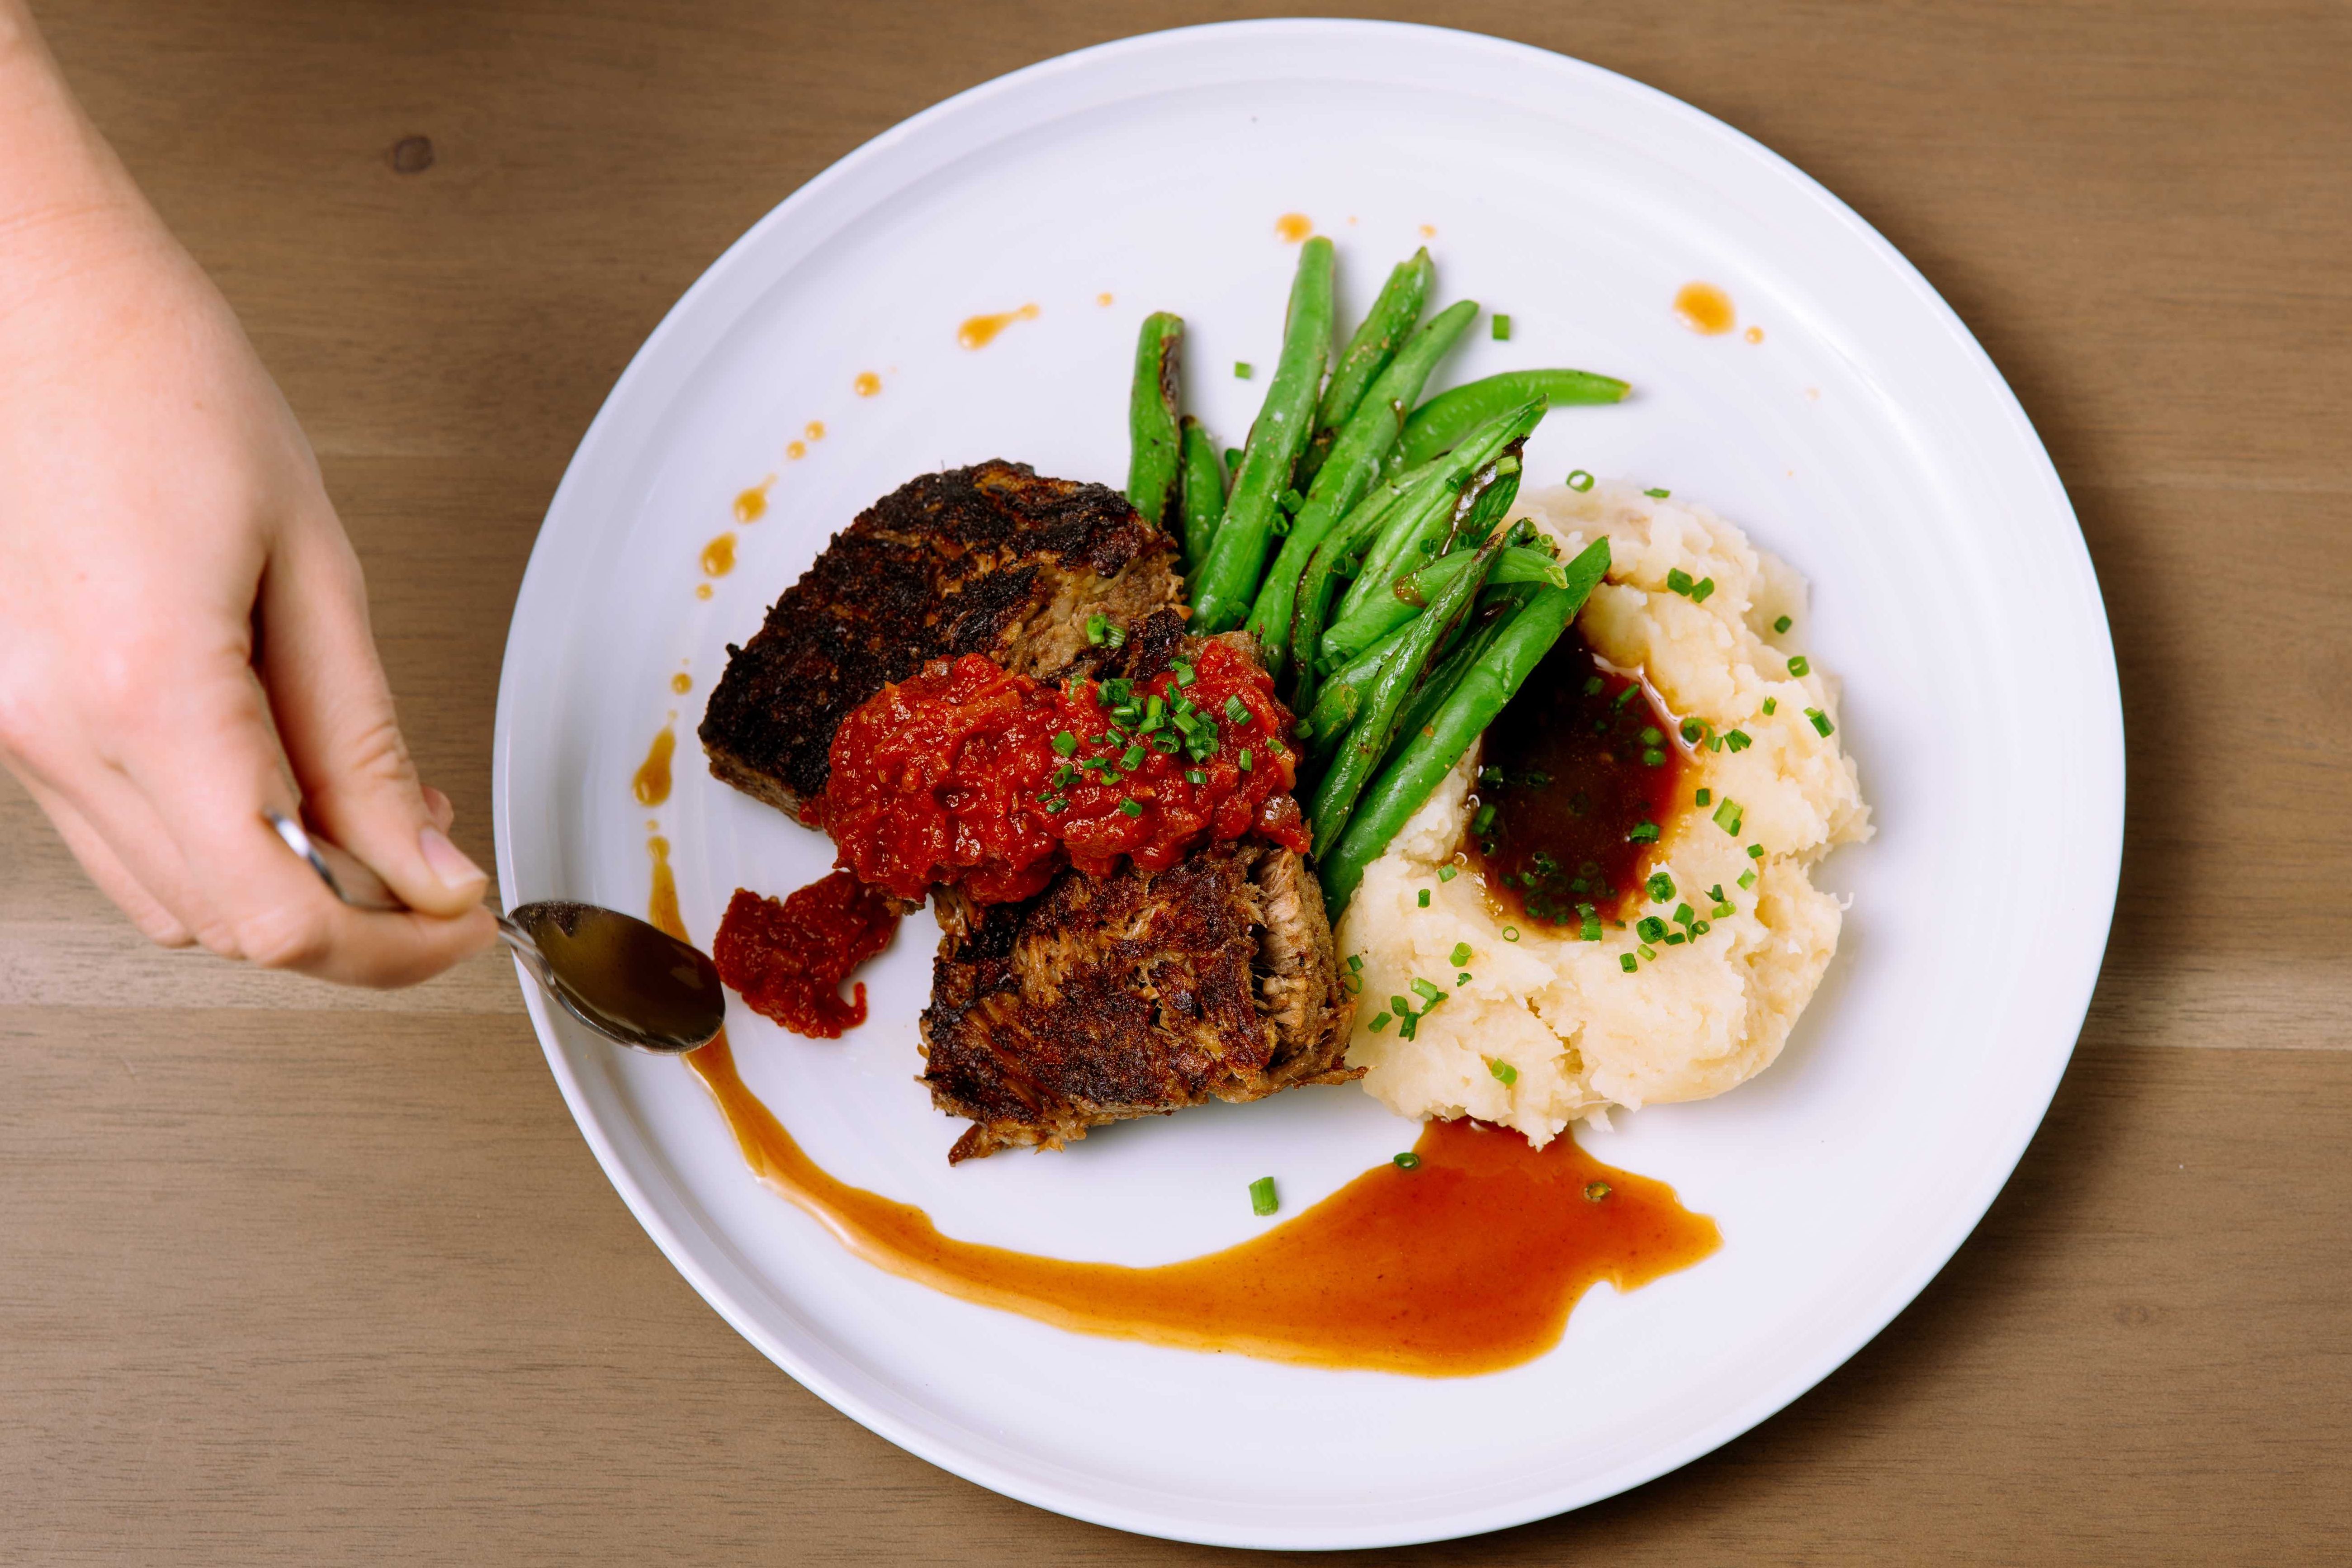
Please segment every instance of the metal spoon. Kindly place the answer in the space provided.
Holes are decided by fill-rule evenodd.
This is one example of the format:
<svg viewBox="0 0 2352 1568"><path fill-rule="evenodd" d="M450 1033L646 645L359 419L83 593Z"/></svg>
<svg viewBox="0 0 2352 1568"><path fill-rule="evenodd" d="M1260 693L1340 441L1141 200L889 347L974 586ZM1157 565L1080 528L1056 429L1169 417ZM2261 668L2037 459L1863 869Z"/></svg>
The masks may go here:
<svg viewBox="0 0 2352 1568"><path fill-rule="evenodd" d="M526 904L496 918L500 936L548 994L583 1024L618 1043L655 1052L679 1053L707 1044L724 1022L725 994L715 966L707 955L647 922L606 908L562 900ZM384 883L356 858L282 814L265 808L264 819L344 903L366 910L396 911L407 909Z"/></svg>

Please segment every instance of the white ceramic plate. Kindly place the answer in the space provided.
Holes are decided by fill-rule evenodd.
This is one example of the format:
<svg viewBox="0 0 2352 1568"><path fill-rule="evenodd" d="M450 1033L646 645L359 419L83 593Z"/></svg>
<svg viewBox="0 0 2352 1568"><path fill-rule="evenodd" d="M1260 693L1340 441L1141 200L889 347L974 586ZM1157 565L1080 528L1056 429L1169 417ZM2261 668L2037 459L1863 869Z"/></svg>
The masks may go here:
<svg viewBox="0 0 2352 1568"><path fill-rule="evenodd" d="M1808 648L1847 683L1843 722L1881 832L1823 873L1853 904L1835 965L1778 1066L1730 1096L1635 1114L1588 1144L1609 1162L1670 1181L1727 1238L1716 1258L1623 1298L1595 1290L1553 1354L1505 1373L1451 1382L1314 1371L1077 1336L954 1300L866 1267L748 1175L710 1100L681 1063L611 1049L527 995L552 1069L594 1153L650 1235L717 1310L805 1386L890 1440L982 1485L1074 1516L1171 1538L1267 1547L1360 1547L1477 1532L1575 1507L1662 1474L1764 1419L1842 1363L1916 1294L1980 1217L2039 1122L2075 1038L2105 944L2120 847L2123 754L2114 663L2095 579L2058 479L1999 374L1928 285L1852 211L1769 152L1682 103L1589 65L1483 37L1367 23L1283 21L1161 33L1049 61L966 93L888 132L790 196L709 269L650 339L596 418L554 500L520 595L499 693L495 796L502 894L646 907L650 824L672 839L687 923L705 943L736 885L780 894L822 873L827 845L704 774L690 733L726 656L837 527L915 473L1003 454L1057 476L1123 481L1127 374L1137 321L1153 308L1187 318L1191 405L1236 443L1266 383L1234 380L1231 361L1273 362L1294 253L1274 225L1297 211L1339 243L1345 321L1426 234L1444 289L1513 316L1509 343L1476 329L1443 379L1559 363L1622 374L1640 392L1621 408L1556 413L1530 446L1532 470L1633 476L1717 507L1812 579ZM1152 1264L1256 1235L1245 1184L1271 1172L1295 1214L1414 1136L1352 1086L1108 1129L1062 1155L945 1164L954 1133L914 1079L932 931L919 917L869 974L874 1017L842 1043L800 1041L740 1012L731 1024L745 1077L830 1172L928 1210L949 1235L1070 1258ZM1669 301L1691 279L1721 285L1764 342L1687 331ZM652 814L631 799L632 773L670 712L684 737L676 795ZM698 600L702 545L736 531L741 563ZM958 347L961 320L1036 304L981 352ZM773 473L769 515L736 529L731 498Z"/></svg>

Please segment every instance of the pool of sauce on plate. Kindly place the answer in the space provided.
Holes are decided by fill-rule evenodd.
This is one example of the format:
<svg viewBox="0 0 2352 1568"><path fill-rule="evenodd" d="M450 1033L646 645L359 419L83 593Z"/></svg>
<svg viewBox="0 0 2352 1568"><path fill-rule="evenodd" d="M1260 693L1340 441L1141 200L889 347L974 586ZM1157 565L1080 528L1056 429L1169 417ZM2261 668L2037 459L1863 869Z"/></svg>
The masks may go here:
<svg viewBox="0 0 2352 1568"><path fill-rule="evenodd" d="M1721 1245L1714 1220L1684 1209L1669 1185L1603 1165L1563 1134L1538 1152L1517 1133L1466 1121L1429 1122L1417 1142L1418 1169L1381 1164L1304 1212L1237 1247L1176 1263L1144 1268L1055 1258L946 1237L921 1209L841 1182L814 1163L740 1076L725 1032L685 1058L716 1100L752 1172L871 1265L964 1300L1081 1332L1311 1365L1436 1376L1473 1375L1517 1365L1556 1346L1576 1300L1599 1281L1625 1291L1704 1259ZM654 837L653 922L686 940L664 839Z"/></svg>
<svg viewBox="0 0 2352 1568"><path fill-rule="evenodd" d="M1696 281L1685 285L1675 296L1674 311L1685 326L1704 335L1717 335L1729 331L1736 323L1736 311L1729 295L1717 285Z"/></svg>
<svg viewBox="0 0 2352 1568"><path fill-rule="evenodd" d="M675 725L666 725L654 738L644 761L633 777L631 793L640 805L649 807L659 805L668 798L672 788L672 763L676 744Z"/></svg>
<svg viewBox="0 0 2352 1568"><path fill-rule="evenodd" d="M1017 310L971 316L961 323L957 334L959 346L974 351L986 347L1008 326L1018 321L1036 320L1040 309L1034 302L1023 305ZM877 379L874 384L875 391L880 390Z"/></svg>
<svg viewBox="0 0 2352 1568"><path fill-rule="evenodd" d="M1487 896L1504 914L1557 926L1580 924L1579 904L1591 904L1601 920L1621 919L1638 900L1643 865L1657 842L1644 823L1662 832L1678 800L1687 762L1674 738L1672 717L1659 710L1639 679L1603 669L1578 629L1571 626L1486 732L1463 852L1469 864L1482 873Z"/></svg>

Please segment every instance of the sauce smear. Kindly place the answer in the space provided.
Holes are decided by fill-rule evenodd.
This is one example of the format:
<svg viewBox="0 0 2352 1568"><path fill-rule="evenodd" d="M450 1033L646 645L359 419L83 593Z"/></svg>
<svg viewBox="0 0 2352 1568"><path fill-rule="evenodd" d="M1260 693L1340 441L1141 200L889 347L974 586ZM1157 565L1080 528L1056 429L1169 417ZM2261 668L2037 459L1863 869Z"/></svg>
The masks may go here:
<svg viewBox="0 0 2352 1568"><path fill-rule="evenodd" d="M1674 310L1686 327L1704 335L1717 335L1730 331L1736 321L1736 310L1728 295L1720 288L1706 282L1693 282L1684 286L1675 297Z"/></svg>
<svg viewBox="0 0 2352 1568"><path fill-rule="evenodd" d="M953 882L983 904L1026 898L1044 889L1066 858L1088 875L1108 875L1124 857L1148 870L1163 870L1203 842L1237 838L1252 830L1304 853L1307 835L1294 796L1296 756L1284 741L1292 722L1261 665L1213 640L1190 663L1179 661L1146 680L1079 679L1051 688L975 653L883 689L844 720L835 735L820 816L840 849L840 864L867 882L915 901L933 884Z"/></svg>
<svg viewBox="0 0 2352 1568"><path fill-rule="evenodd" d="M1141 1268L1036 1256L943 1237L923 1210L840 1182L817 1165L739 1076L725 1034L686 1058L715 1097L753 1173L873 1266L961 1299L1074 1331L1198 1351L1229 1352L1300 1364L1433 1376L1466 1376L1519 1365L1558 1344L1573 1304L1596 1282L1630 1289L1703 1259L1721 1245L1714 1221L1684 1209L1668 1185L1602 1165L1564 1134L1537 1152L1517 1133L1466 1121L1428 1123L1417 1142L1418 1169L1380 1165L1297 1216L1238 1247L1179 1263Z"/></svg>
<svg viewBox="0 0 2352 1568"><path fill-rule="evenodd" d="M1034 303L1028 303L1013 311L971 316L960 325L957 336L958 344L968 350L978 350L988 345L1008 326L1017 321L1034 320L1039 316L1039 307ZM880 390L877 379L874 384L874 391ZM870 392L861 391L860 395L872 395Z"/></svg>
<svg viewBox="0 0 2352 1568"><path fill-rule="evenodd" d="M844 871L835 871L779 901L739 888L730 901L713 944L712 955L721 978L755 1012L802 1036L835 1039L866 1017L866 986L858 982L849 1003L839 996L839 986L860 965L887 946L899 923L886 897Z"/></svg>
<svg viewBox="0 0 2352 1568"><path fill-rule="evenodd" d="M672 763L676 743L675 727L667 726L653 738L646 758L632 779L633 795L640 805L649 807L659 805L667 799L672 788Z"/></svg>
<svg viewBox="0 0 2352 1568"><path fill-rule="evenodd" d="M1676 801L1686 763L1670 733L1671 718L1654 708L1640 680L1603 670L1580 632L1571 626L1486 731L1465 847L1472 864L1483 872L1487 896L1504 910L1556 926L1579 926L1588 907L1598 919L1621 918L1627 904L1638 902L1643 865Z"/></svg>

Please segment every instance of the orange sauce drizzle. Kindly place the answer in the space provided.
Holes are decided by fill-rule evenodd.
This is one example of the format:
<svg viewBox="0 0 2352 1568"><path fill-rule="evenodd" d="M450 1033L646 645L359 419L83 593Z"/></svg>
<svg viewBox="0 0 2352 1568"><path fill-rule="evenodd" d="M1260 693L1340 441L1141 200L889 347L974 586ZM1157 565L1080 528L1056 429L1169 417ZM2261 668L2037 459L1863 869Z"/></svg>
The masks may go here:
<svg viewBox="0 0 2352 1568"><path fill-rule="evenodd" d="M666 725L653 739L645 760L634 776L632 785L634 796L640 805L649 807L659 805L668 798L672 788L672 761L676 745L675 726Z"/></svg>
<svg viewBox="0 0 2352 1568"><path fill-rule="evenodd" d="M758 485L745 489L737 496L732 504L732 513L739 522L748 524L759 521L768 510L768 492L775 479L772 475Z"/></svg>
<svg viewBox="0 0 2352 1568"><path fill-rule="evenodd" d="M882 389L881 378L875 372L860 372L853 380L852 388L855 395L860 397L871 397L877 395ZM1028 316L1034 317L1035 306L1026 307Z"/></svg>
<svg viewBox="0 0 2352 1568"><path fill-rule="evenodd" d="M1022 306L1017 310L973 316L967 319L960 325L957 335L958 343L965 349L976 351L988 345L1008 326L1017 321L1035 320L1039 314L1039 307L1033 302ZM876 390L880 386L877 380Z"/></svg>
<svg viewBox="0 0 2352 1568"><path fill-rule="evenodd" d="M692 685L691 677L687 673L682 671L673 674L670 683L673 692L681 695L686 694L690 691Z"/></svg>
<svg viewBox="0 0 2352 1568"><path fill-rule="evenodd" d="M1717 335L1730 331L1736 321L1736 312L1730 297L1720 288L1705 282L1693 282L1684 286L1675 296L1674 311L1687 328L1705 335Z"/></svg>
<svg viewBox="0 0 2352 1568"><path fill-rule="evenodd" d="M1760 326L1749 325L1743 334L1745 341L1751 344L1759 344L1765 341L1765 331Z"/></svg>
<svg viewBox="0 0 2352 1568"><path fill-rule="evenodd" d="M735 563L736 536L732 533L721 533L708 542L699 555L699 566L707 575L714 577L725 575L733 569Z"/></svg>
<svg viewBox="0 0 2352 1568"><path fill-rule="evenodd" d="M841 1182L815 1163L740 1076L725 1033L685 1058L713 1096L755 1176L824 1226L853 1254L885 1270L964 1300L1082 1332L1204 1352L1229 1352L1299 1364L1435 1376L1469 1376L1523 1363L1558 1344L1576 1300L1604 1279L1622 1292L1704 1259L1721 1245L1715 1222L1684 1209L1669 1185L1602 1165L1564 1134L1538 1152L1517 1133L1466 1121L1428 1122L1416 1144L1417 1170L1380 1165L1286 1223L1223 1251L1152 1268L1064 1260L946 1237L921 1209ZM665 838L653 837L652 921L686 941Z"/></svg>
<svg viewBox="0 0 2352 1568"><path fill-rule="evenodd" d="M1305 215L1294 212L1284 215L1277 219L1275 226L1277 237L1286 243L1301 242L1314 232L1312 223Z"/></svg>

